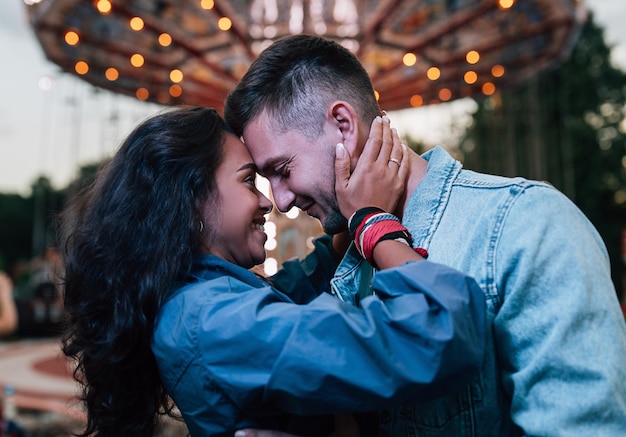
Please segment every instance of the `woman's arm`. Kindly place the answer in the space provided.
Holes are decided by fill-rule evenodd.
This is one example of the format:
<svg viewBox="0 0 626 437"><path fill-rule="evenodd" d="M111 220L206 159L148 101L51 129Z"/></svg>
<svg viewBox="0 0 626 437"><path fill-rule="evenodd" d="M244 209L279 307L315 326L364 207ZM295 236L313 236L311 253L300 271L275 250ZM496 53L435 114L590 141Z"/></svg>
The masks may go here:
<svg viewBox="0 0 626 437"><path fill-rule="evenodd" d="M15 302L12 293L13 285L11 279L4 272L0 272L0 335L7 335L12 333L17 327L17 312Z"/></svg>
<svg viewBox="0 0 626 437"><path fill-rule="evenodd" d="M294 414L309 415L371 410L412 401L429 399L464 385L480 369L484 347L484 298L481 290L472 279L452 269L422 260L379 272L372 283L377 295L363 299L361 309L345 303L328 294L322 294L307 305L298 305L288 302L270 287L255 288L228 277L197 284L164 307L167 320L161 320L159 330L175 348L187 334L187 323L181 324L180 314L198 313L198 332L192 335L199 342L193 349L209 373L200 378L210 378L227 392L229 399L243 411L263 405Z"/></svg>

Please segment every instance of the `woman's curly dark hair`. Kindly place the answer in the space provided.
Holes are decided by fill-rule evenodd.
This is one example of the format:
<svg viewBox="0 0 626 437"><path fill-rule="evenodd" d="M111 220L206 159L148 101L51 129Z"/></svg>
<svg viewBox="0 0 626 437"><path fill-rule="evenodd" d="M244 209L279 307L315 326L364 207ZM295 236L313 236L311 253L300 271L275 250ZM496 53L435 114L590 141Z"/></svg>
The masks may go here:
<svg viewBox="0 0 626 437"><path fill-rule="evenodd" d="M61 216L61 245L64 261L65 304L68 315L68 324L62 340L63 353L76 360L75 377L82 385L82 399L86 405L87 423L82 436L152 436L161 416L172 413L172 405L162 385L151 344L154 322L160 307L168 297L176 280L188 272L193 255L200 250L200 225L204 203L215 198L215 173L223 158L223 140L228 127L214 109L202 108L179 108L158 114L142 123L129 135L113 158L100 170L93 185L81 194L74 196Z"/></svg>

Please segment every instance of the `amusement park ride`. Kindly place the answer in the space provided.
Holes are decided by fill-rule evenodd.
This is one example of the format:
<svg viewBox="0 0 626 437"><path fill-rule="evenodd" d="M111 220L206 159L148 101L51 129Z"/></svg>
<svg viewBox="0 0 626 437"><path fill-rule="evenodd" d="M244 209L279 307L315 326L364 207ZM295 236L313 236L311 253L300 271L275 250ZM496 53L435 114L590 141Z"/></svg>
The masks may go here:
<svg viewBox="0 0 626 437"><path fill-rule="evenodd" d="M356 54L370 74L382 108L392 110L414 107L470 96L491 95L498 89L524 80L558 63L568 56L587 14L580 0L200 0L31 0L28 9L31 24L48 59L67 71L98 87L164 105L186 104L212 106L221 109L225 98L257 55L275 39L291 34L304 33L321 35L338 41Z"/></svg>

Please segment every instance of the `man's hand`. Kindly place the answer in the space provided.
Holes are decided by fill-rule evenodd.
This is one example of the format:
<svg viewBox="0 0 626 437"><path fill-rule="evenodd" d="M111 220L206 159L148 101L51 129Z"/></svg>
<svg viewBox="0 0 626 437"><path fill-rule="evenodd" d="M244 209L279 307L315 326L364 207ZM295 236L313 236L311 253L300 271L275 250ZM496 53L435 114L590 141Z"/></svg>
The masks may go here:
<svg viewBox="0 0 626 437"><path fill-rule="evenodd" d="M357 210L363 207L371 206L380 208L388 212L394 212L398 202L405 190L409 171L408 155L395 130L391 129L389 119L384 116L375 119L372 123L369 137L352 173L350 173L350 156L342 144L337 145L335 162L336 182L335 188L340 209L344 217L348 218Z"/></svg>

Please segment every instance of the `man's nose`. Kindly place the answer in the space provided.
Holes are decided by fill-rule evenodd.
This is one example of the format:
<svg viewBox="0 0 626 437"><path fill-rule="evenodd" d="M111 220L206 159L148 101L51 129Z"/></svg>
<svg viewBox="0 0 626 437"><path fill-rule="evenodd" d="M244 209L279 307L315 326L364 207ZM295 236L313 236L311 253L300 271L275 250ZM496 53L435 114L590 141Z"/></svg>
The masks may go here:
<svg viewBox="0 0 626 437"><path fill-rule="evenodd" d="M280 212L285 213L290 210L295 203L295 194L286 188L283 184L277 183L272 183L271 186L274 199L276 206Z"/></svg>

